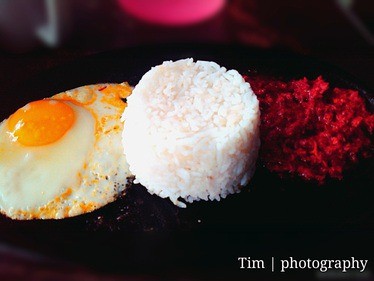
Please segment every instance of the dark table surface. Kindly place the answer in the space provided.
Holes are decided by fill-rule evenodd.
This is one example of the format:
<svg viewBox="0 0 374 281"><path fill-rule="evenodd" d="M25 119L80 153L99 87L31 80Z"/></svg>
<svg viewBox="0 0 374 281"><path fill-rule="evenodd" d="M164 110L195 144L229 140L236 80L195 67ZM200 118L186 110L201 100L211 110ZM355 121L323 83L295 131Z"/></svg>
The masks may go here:
<svg viewBox="0 0 374 281"><path fill-rule="evenodd" d="M89 1L79 0L69 4L70 16L66 21L66 27L61 29L60 43L53 47L48 47L36 36L29 35L34 30L26 30L26 34L11 26L12 21L0 28L0 82L3 88L19 83L41 71L95 53L131 46L148 44L187 43L232 43L265 48L282 48L317 57L340 67L358 77L373 88L374 84L374 73L372 69L374 58L373 42L370 42L337 6L334 1L294 1L290 0L280 1L264 0L260 1L246 0L232 0L214 17L190 26L175 27L154 25L142 22L123 12L115 1ZM353 11L369 31L374 29L373 1L355 1Z"/></svg>
<svg viewBox="0 0 374 281"><path fill-rule="evenodd" d="M217 15L203 22L184 27L158 26L142 22L122 11L115 1L80 1L68 1L67 9L69 15L61 32L60 42L53 46L49 46L32 34L33 30L25 18L25 24L12 27L11 22L0 21L0 94L9 93L15 85L22 83L54 67L68 63L93 54L141 45L177 43L195 43L240 44L245 46L272 49L284 49L318 58L343 69L356 77L370 88L374 89L374 73L372 69L374 60L373 42L362 34L350 17L332 1L319 0L313 1L273 1L267 0L259 1L231 0ZM123 280L164 280L165 276L149 275L124 276L113 273L97 273L95 269L50 259L0 242L0 280ZM370 31L374 31L374 1L355 1L352 9ZM21 3L11 9L16 19L22 18ZM171 275L170 279L190 280L194 277ZM35 1L37 7L42 7L41 1ZM11 95L24 95L16 92ZM368 278L374 274L369 272ZM37 16L36 22L41 21Z"/></svg>

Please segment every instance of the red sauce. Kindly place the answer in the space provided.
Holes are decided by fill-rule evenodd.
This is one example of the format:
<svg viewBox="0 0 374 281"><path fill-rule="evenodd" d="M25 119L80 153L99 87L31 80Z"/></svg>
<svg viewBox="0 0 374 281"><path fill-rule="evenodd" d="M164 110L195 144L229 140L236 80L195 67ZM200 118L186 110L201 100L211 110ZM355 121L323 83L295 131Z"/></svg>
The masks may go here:
<svg viewBox="0 0 374 281"><path fill-rule="evenodd" d="M248 76L244 78L250 83L260 102L261 116L261 140L262 144L260 154L261 160L270 171L278 173L281 177L288 176L299 176L307 180L315 181L319 184L323 184L327 178L342 179L344 171L348 170L362 158L372 157L373 149L372 137L374 129L374 116L366 108L364 99L359 95L358 91L349 89L332 88L321 76L314 80L303 79L286 82L274 79L257 76Z"/></svg>

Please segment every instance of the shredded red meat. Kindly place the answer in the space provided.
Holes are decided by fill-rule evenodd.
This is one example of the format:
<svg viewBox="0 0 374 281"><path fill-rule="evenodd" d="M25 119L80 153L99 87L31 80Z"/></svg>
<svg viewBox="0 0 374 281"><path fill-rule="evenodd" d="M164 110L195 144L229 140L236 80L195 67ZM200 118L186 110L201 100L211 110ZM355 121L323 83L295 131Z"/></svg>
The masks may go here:
<svg viewBox="0 0 374 281"><path fill-rule="evenodd" d="M323 184L327 178L342 179L343 173L363 158L372 157L373 151L372 137L374 129L374 115L366 109L365 102L356 90L336 88L329 87L329 84L320 77L314 80L303 79L286 82L272 78L257 76L245 76L259 99L261 112L261 137L262 145L260 153L261 160L270 171L275 172L282 176L300 176L307 180L315 181L319 184Z"/></svg>

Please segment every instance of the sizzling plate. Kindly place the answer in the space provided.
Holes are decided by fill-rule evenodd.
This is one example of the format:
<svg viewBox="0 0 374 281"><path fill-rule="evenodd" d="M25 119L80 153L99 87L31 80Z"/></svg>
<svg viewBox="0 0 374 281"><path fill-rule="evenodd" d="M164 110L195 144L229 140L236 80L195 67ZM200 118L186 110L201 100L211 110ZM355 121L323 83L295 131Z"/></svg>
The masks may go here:
<svg viewBox="0 0 374 281"><path fill-rule="evenodd" d="M372 251L371 237L374 233L373 186L373 160L362 163L341 182L331 181L321 188L296 180L281 180L264 169L260 163L250 186L240 193L219 202L197 202L184 209L177 208L168 200L151 195L140 185L131 186L126 195L115 202L93 213L59 221L31 221L19 222L0 217L0 239L8 243L57 257L95 266L104 270L129 271L158 270L163 271L212 270L237 272L238 267L237 256L255 256L266 259L275 256L301 255L305 256L370 255ZM29 101L47 97L59 92L87 84L127 81L134 86L146 71L165 60L173 60L190 57L197 59L215 61L229 69L233 68L244 74L250 70L286 78L300 78L305 76L311 79L321 75L333 85L357 89L366 99L372 111L374 106L373 93L355 78L340 70L314 59L282 51L253 49L237 46L195 45L170 45L166 46L147 46L120 50L88 57L48 71L20 85L13 86L13 91L23 95L6 95L1 98L1 120Z"/></svg>

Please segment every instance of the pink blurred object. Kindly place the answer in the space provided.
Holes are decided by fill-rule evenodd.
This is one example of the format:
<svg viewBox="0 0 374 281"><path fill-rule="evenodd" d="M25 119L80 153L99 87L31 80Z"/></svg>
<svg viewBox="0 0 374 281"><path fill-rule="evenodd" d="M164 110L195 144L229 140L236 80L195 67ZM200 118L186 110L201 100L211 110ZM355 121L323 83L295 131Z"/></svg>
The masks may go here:
<svg viewBox="0 0 374 281"><path fill-rule="evenodd" d="M220 11L223 7L226 1L227 0L152 0L118 0L119 4L125 11L142 20L152 23L177 26L198 23L211 17Z"/></svg>

